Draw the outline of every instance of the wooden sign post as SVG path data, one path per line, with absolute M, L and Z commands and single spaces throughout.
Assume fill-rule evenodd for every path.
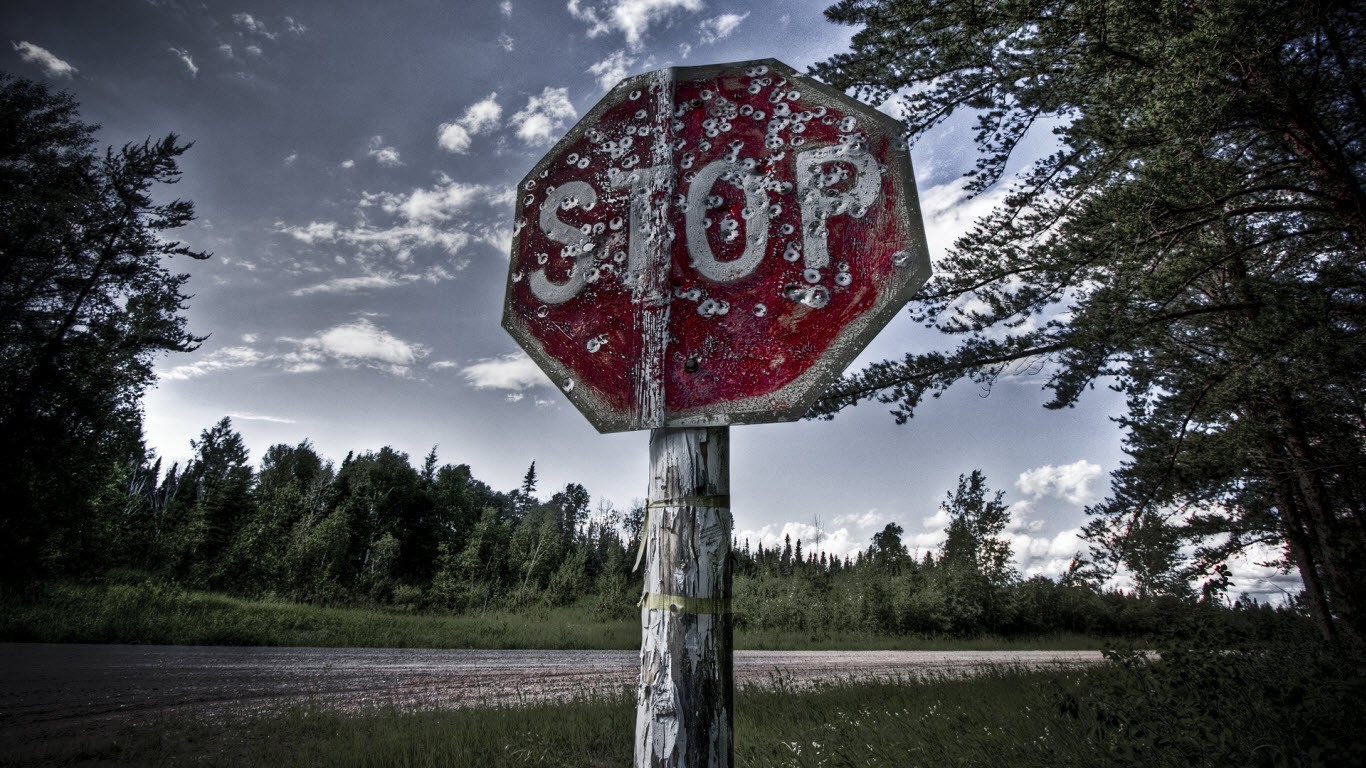
M 646 564 L 642 608 L 643 630 L 635 747 L 635 766 L 727 766 L 731 764 L 733 682 L 731 520 L 729 497 L 729 436 L 727 427 L 667 428 L 652 430 L 650 441 L 650 480 L 643 543 Z
M 651 429 L 651 471 L 643 554 L 646 561 L 635 761 L 637 766 L 729 766 L 731 762 L 732 644 L 728 425 L 797 420 L 929 276 L 929 261 L 906 144 L 898 122 L 772 59 L 648 72 L 617 84 L 532 170 L 518 187 L 513 241 L 503 325 L 600 432 Z

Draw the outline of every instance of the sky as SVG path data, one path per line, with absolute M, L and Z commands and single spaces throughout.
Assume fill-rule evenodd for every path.
M 159 384 L 144 398 L 147 443 L 168 461 L 187 459 L 198 433 L 228 415 L 257 461 L 271 444 L 309 441 L 329 460 L 392 446 L 417 463 L 435 446 L 440 463 L 463 463 L 495 490 L 514 490 L 534 460 L 542 498 L 572 482 L 621 508 L 647 495 L 648 432 L 599 434 L 500 327 L 512 235 L 514 188 L 543 155 L 623 77 L 657 69 L 774 57 L 800 71 L 846 49 L 853 30 L 824 20 L 824 0 L 576 0 L 185 2 L 178 0 L 9 0 L 0 10 L 1 69 L 71 93 L 106 146 L 175 134 L 195 144 L 182 159 L 183 179 L 168 194 L 194 201 L 199 219 L 176 235 L 213 258 L 170 265 L 190 274 L 189 330 L 209 337 L 197 351 L 158 360 Z M 1121 397 L 1101 385 L 1070 410 L 1045 410 L 1044 375 L 1021 370 L 987 392 L 962 382 L 901 426 L 878 403 L 865 403 L 830 420 L 732 427 L 731 492 L 736 536 L 741 542 L 779 544 L 785 535 L 842 556 L 864 548 L 888 522 L 903 526 L 907 546 L 920 554 L 941 544 L 947 520 L 940 506 L 960 475 L 979 469 L 1011 506 L 1010 536 L 1020 573 L 1056 577 L 1085 545 L 1078 537 L 1086 506 L 1102 499 L 1122 459 Z M 961 180 L 974 161 L 969 119 L 953 119 L 913 145 L 912 154 L 931 258 L 935 260 L 1000 197 L 1005 183 L 969 200 Z M 952 344 L 915 325 L 903 311 L 851 366 Z M 1251 558 L 1233 563 L 1234 592 L 1275 600 L 1298 587 Z M 1050 145 L 1046 131 L 1021 147 L 1017 170 Z

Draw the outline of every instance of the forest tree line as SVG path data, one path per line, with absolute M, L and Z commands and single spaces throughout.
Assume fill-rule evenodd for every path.
M 463 464 L 441 463 L 435 448 L 415 467 L 407 454 L 388 447 L 346 456 L 338 466 L 308 443 L 270 446 L 254 469 L 240 434 L 226 417 L 194 439 L 192 459 L 167 467 L 154 458 L 131 463 L 101 499 L 95 516 L 54 542 L 47 556 L 54 572 L 82 576 L 129 568 L 186 588 L 310 603 L 466 613 L 573 605 L 602 619 L 635 617 L 642 583 L 633 568 L 644 524 L 644 502 L 620 509 L 576 483 L 542 493 L 534 460 L 514 491 L 494 490 Z M 1017 573 L 1005 531 L 1010 515 L 1000 492 L 991 494 L 980 471 L 962 477 L 943 503 L 950 521 L 940 549 L 913 554 L 902 541 L 902 527 L 890 522 L 859 552 L 842 558 L 790 537 L 777 547 L 738 539 L 733 546 L 736 621 L 741 629 L 802 632 L 817 638 L 835 631 L 883 634 L 1027 635 L 1062 632 L 1138 636 L 1160 631 L 1178 617 L 1200 616 L 1261 628 L 1294 624 L 1297 612 L 1240 600 L 1233 609 L 1177 580 L 1150 580 L 1132 591 L 1104 590 L 1077 565 L 1057 580 Z

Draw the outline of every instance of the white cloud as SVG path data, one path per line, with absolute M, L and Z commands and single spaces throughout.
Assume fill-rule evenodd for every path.
M 501 15 L 505 18 L 510 18 L 513 10 L 513 5 L 511 0 L 503 0 L 499 4 L 499 10 Z
M 1059 531 L 1051 536 L 1022 533 L 1007 533 L 1006 537 L 1010 543 L 1014 562 L 1021 575 L 1027 578 L 1036 575 L 1043 575 L 1054 579 L 1065 571 L 1075 555 L 1084 548 L 1080 527 Z
M 335 240 L 338 236 L 338 225 L 334 222 L 311 222 L 306 227 L 290 227 L 282 228 L 282 231 L 300 241 L 310 245 L 319 242 Z
M 465 367 L 463 375 L 470 384 L 479 389 L 503 389 L 519 391 L 538 386 L 549 387 L 554 386 L 535 363 L 523 352 L 514 352 L 495 358 L 481 360 Z
M 632 50 L 639 50 L 642 46 L 644 36 L 654 24 L 667 21 L 678 11 L 697 12 L 704 6 L 702 0 L 606 0 L 594 3 L 577 0 L 568 0 L 567 9 L 574 18 L 588 25 L 588 34 L 590 38 L 614 31 L 621 32 Z
M 425 354 L 423 346 L 405 342 L 376 326 L 368 319 L 362 318 L 350 323 L 337 326 L 322 332 L 317 338 L 318 345 L 328 353 L 338 358 L 360 360 L 372 360 L 395 366 L 408 366 Z
M 308 27 L 289 16 L 283 17 L 287 33 L 296 36 L 303 36 L 307 31 Z
M 735 31 L 738 27 L 748 16 L 749 12 L 742 14 L 726 13 L 702 21 L 698 26 L 700 41 L 704 44 L 711 44 L 727 37 Z
M 278 33 L 274 33 L 270 32 L 266 24 L 249 13 L 237 13 L 232 15 L 232 19 L 235 25 L 239 27 L 247 33 L 258 35 L 273 40 L 278 37 Z
M 22 41 L 18 43 L 12 43 L 13 50 L 17 51 L 22 61 L 38 65 L 47 77 L 54 78 L 70 78 L 80 70 L 41 47 L 26 41 Z
M 567 88 L 554 88 L 546 86 L 540 95 L 530 97 L 526 106 L 511 117 L 509 122 L 516 127 L 516 136 L 529 146 L 534 146 L 550 144 L 561 135 L 570 122 L 578 116 L 569 98 Z
M 431 223 L 445 221 L 475 204 L 508 205 L 512 200 L 512 191 L 510 187 L 463 183 L 442 175 L 433 187 L 416 189 L 406 194 L 380 193 L 365 196 L 362 205 L 378 204 L 383 212 L 400 215 L 406 221 L 414 223 Z
M 253 348 L 245 346 L 233 346 L 212 351 L 193 363 L 177 366 L 159 375 L 162 380 L 186 380 L 214 373 L 257 365 L 267 358 Z
M 370 138 L 368 144 L 369 148 L 368 154 L 375 159 L 381 166 L 394 167 L 403 165 L 398 150 L 393 147 L 385 146 L 381 136 L 377 135 Z
M 357 268 L 346 274 L 319 279 L 317 283 L 296 290 L 294 294 L 341 293 L 388 288 L 420 280 L 436 283 L 452 278 L 469 263 L 460 255 L 471 242 L 488 243 L 506 254 L 510 249 L 510 234 L 501 223 L 510 217 L 513 187 L 501 185 L 468 184 L 441 175 L 434 185 L 403 192 L 362 193 L 357 205 L 354 223 L 347 224 L 334 221 L 313 221 L 299 226 L 277 221 L 275 230 L 302 243 L 319 248 L 331 248 L 332 262 Z M 285 265 L 285 269 L 296 274 L 324 272 L 318 261 Z M 500 222 L 497 226 L 488 224 L 492 219 Z M 338 254 L 339 246 L 348 249 Z
M 454 153 L 462 154 L 468 151 L 472 141 L 472 136 L 487 132 L 498 127 L 501 121 L 502 108 L 496 101 L 496 92 L 470 106 L 462 117 L 455 121 L 441 124 L 438 129 L 438 143 L 442 148 Z
M 686 42 L 684 43 L 680 43 L 678 47 L 680 58 L 686 60 L 689 56 L 692 50 L 692 46 Z
M 472 133 L 477 134 L 491 130 L 498 127 L 501 119 L 502 109 L 496 99 L 497 95 L 494 91 L 486 98 L 470 106 L 461 120 Z
M 261 421 L 270 423 L 289 424 L 298 423 L 293 419 L 257 414 L 249 412 L 231 412 L 225 415 L 234 420 L 243 421 Z
M 458 368 L 459 366 L 456 362 L 448 360 L 441 360 L 430 363 L 428 367 L 434 370 L 449 370 Z
M 942 530 L 948 526 L 951 521 L 951 516 L 948 510 L 941 506 L 934 514 L 927 516 L 922 519 L 923 527 L 931 529 Z
M 861 514 L 848 514 L 835 517 L 833 521 L 835 525 L 851 526 L 861 529 L 870 529 L 883 520 L 883 516 L 880 515 L 876 509 L 873 509 Z
M 291 295 L 298 297 L 316 294 L 349 294 L 367 290 L 391 288 L 411 282 L 413 280 L 401 280 L 389 275 L 366 275 L 364 276 L 336 278 L 294 290 Z
M 630 71 L 629 67 L 635 63 L 635 58 L 628 56 L 625 50 L 618 50 L 610 55 L 605 59 L 590 66 L 587 71 L 595 76 L 600 87 L 604 90 L 609 90 L 628 75 Z
M 1051 496 L 1079 505 L 1092 503 L 1099 498 L 1091 489 L 1091 482 L 1100 477 L 1102 473 L 1100 466 L 1083 459 L 1068 465 L 1058 466 L 1047 465 L 1029 470 L 1020 474 L 1015 485 L 1020 491 L 1037 499 L 1046 496 Z
M 771 524 L 755 529 L 742 529 L 734 535 L 742 548 L 747 541 L 753 551 L 761 545 L 767 549 L 782 548 L 786 537 L 790 537 L 794 550 L 798 541 L 802 544 L 803 558 L 814 551 L 818 556 L 821 551 L 840 558 L 851 557 L 865 549 L 871 541 L 871 534 L 866 536 L 854 533 L 847 526 L 834 529 L 819 528 L 809 523 L 786 522 L 781 524 Z
M 1009 191 L 1007 184 L 998 184 L 987 191 L 967 200 L 959 179 L 935 186 L 920 187 L 919 198 L 925 225 L 927 242 L 932 257 L 944 254 L 952 248 L 954 241 L 970 230 L 974 223 L 997 207 Z M 917 177 L 930 169 L 927 163 L 923 168 L 917 167 Z
M 233 59 L 234 55 L 232 45 L 228 43 L 223 43 L 219 45 L 217 49 L 224 58 Z
M 293 165 L 297 161 L 299 156 L 297 152 L 292 152 L 284 158 L 284 163 L 288 166 Z
M 184 66 L 192 78 L 196 78 L 199 68 L 194 62 L 192 57 L 189 52 L 185 49 L 170 47 L 169 52 L 173 53 Z
M 514 50 L 514 39 L 509 35 L 505 33 L 500 33 L 497 39 L 499 46 L 505 51 L 510 52 Z
M 352 159 L 346 159 L 340 163 L 340 167 L 344 169 L 352 169 L 355 165 L 355 161 Z
M 414 363 L 429 354 L 429 349 L 423 345 L 402 340 L 374 324 L 369 318 L 360 318 L 351 322 L 338 325 L 320 332 L 318 335 L 301 339 L 281 338 L 282 342 L 293 345 L 295 349 L 278 356 L 288 372 L 309 372 L 321 369 L 325 363 L 332 362 L 347 367 L 361 366 L 400 376 L 408 376 Z

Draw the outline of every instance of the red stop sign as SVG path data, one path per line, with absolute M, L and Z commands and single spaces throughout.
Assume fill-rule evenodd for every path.
M 773 60 L 655 71 L 627 79 L 611 90 L 520 183 L 503 325 L 600 431 L 796 420 L 929 276 L 929 262 L 906 143 L 896 121 Z

